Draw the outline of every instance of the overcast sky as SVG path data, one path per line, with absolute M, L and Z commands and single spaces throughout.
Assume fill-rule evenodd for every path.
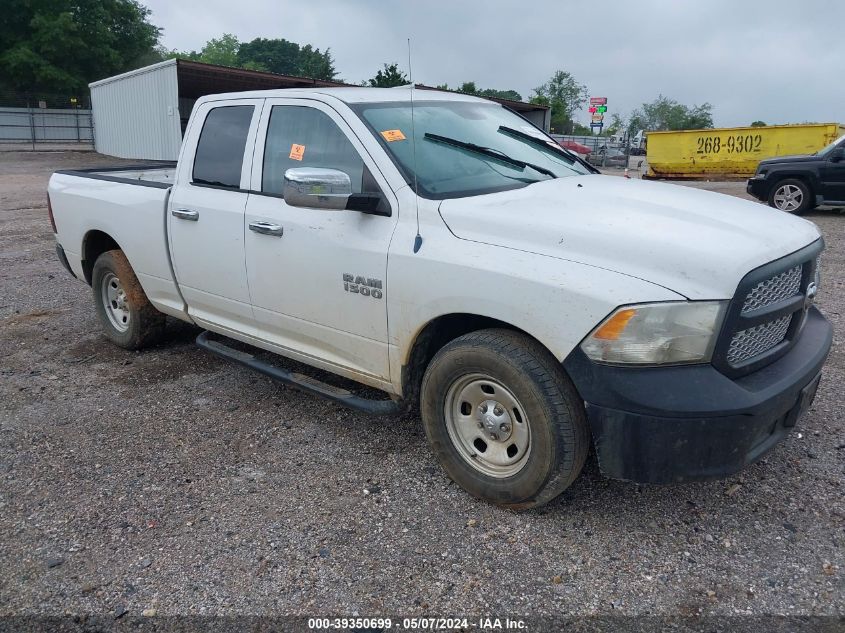
M 140 0 L 153 11 L 151 21 L 163 29 L 163 45 L 182 50 L 200 49 L 206 40 L 228 31 L 244 42 L 256 37 L 279 38 L 331 50 L 341 79 L 355 84 L 374 75 L 384 62 L 396 61 L 407 71 L 407 37 L 412 39 L 414 81 L 429 84 L 475 82 L 481 88 L 516 89 L 525 99 L 558 68 L 569 71 L 595 95 L 608 97 L 608 112 L 624 114 L 661 93 L 688 105 L 711 102 L 716 126 L 746 125 L 757 119 L 770 123 L 845 121 L 845 0 L 595 0 L 591 1 L 539 0 L 516 2 L 497 0 L 236 0 L 205 0 L 201 3 L 166 0 Z

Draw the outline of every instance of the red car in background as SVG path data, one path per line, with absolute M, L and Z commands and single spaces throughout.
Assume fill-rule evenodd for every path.
M 590 153 L 590 148 L 584 145 L 574 141 L 568 140 L 562 140 L 557 142 L 564 148 L 581 155 L 585 155 Z

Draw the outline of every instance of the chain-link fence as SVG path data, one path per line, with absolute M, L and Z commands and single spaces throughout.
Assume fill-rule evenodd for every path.
M 9 149 L 43 149 L 49 146 L 81 148 L 89 149 L 93 147 L 93 125 L 89 95 L 46 94 L 34 92 L 30 93 L 0 90 L 0 146 Z
M 573 135 L 551 134 L 552 137 L 564 146 L 571 145 L 571 149 L 581 154 L 585 154 L 589 152 L 596 152 L 609 145 L 615 148 L 616 144 L 611 142 L 610 137 L 600 136 Z
M 551 136 L 563 147 L 579 154 L 592 164 L 601 168 L 609 168 L 630 169 L 636 172 L 643 172 L 647 167 L 645 156 L 645 150 L 642 146 L 641 136 L 636 139 L 629 140 L 621 136 L 601 136 L 567 135 L 552 134 Z

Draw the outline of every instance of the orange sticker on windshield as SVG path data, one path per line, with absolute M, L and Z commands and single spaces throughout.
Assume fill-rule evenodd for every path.
M 297 144 L 292 144 L 289 156 L 289 158 L 293 160 L 302 161 L 304 154 L 305 150 L 305 146 Z
M 386 130 L 381 132 L 381 134 L 385 139 L 386 141 L 390 142 L 403 140 L 407 139 L 400 129 L 394 129 L 392 130 Z

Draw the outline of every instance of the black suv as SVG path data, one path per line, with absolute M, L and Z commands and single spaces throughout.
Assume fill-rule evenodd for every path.
M 763 160 L 759 163 L 755 176 L 748 180 L 747 192 L 757 198 L 780 210 L 797 214 L 801 214 L 819 205 L 845 205 L 845 135 L 815 154 L 772 158 Z

